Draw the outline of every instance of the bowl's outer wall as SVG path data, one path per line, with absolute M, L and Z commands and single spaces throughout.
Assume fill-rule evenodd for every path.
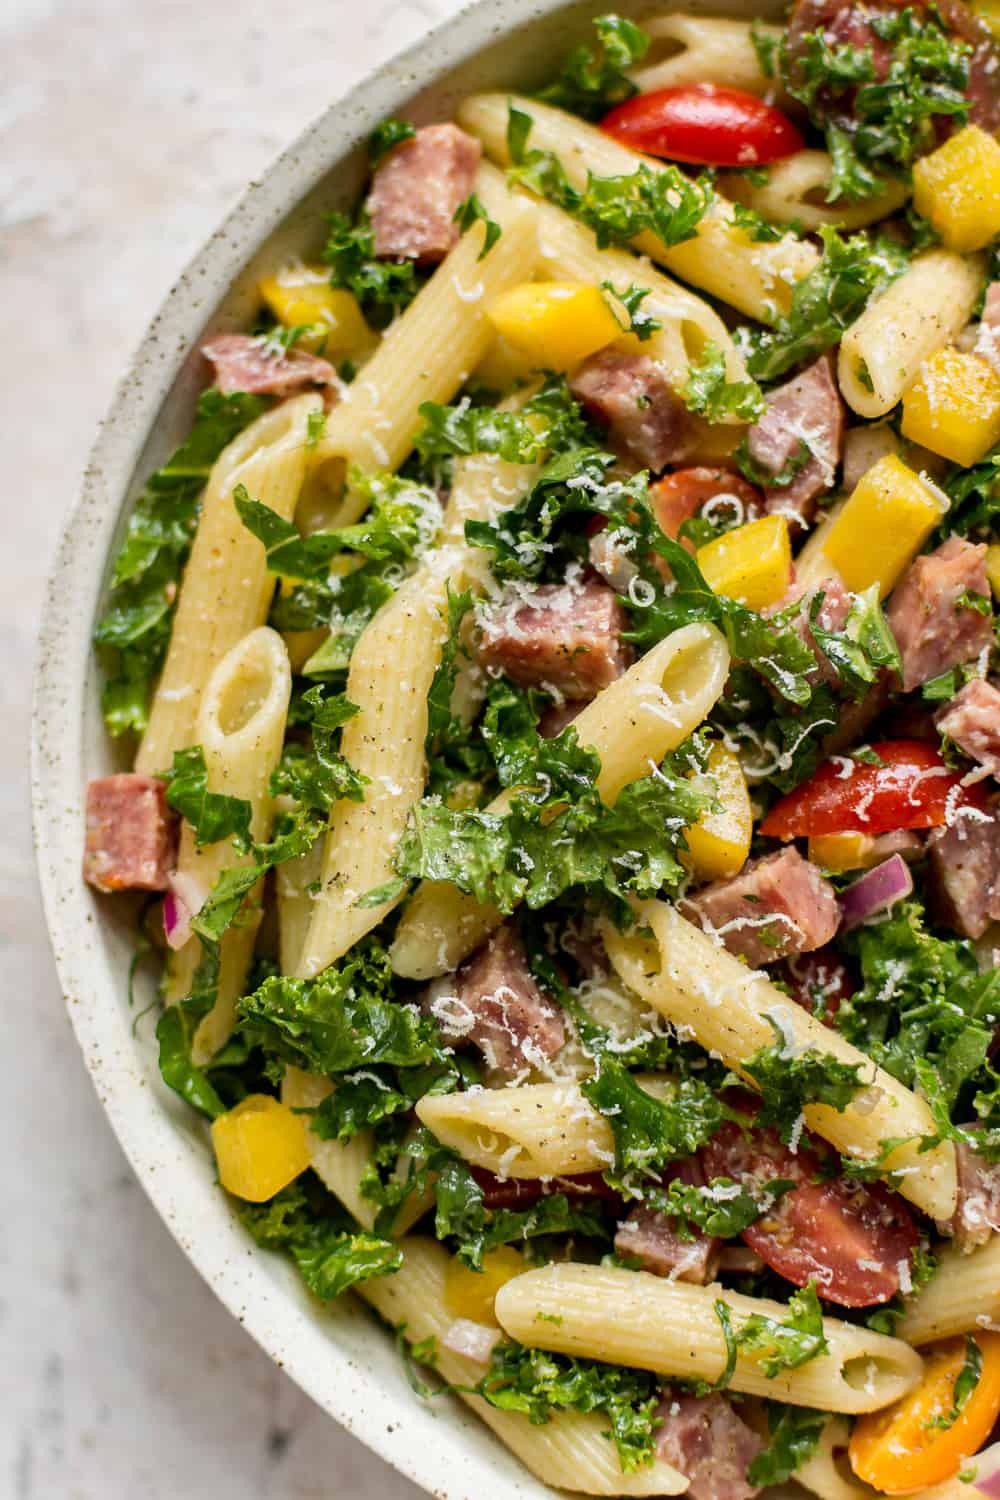
M 140 1181 L 178 1242 L 227 1307 L 280 1365 L 327 1411 L 395 1467 L 442 1500 L 539 1500 L 554 1493 L 533 1479 L 458 1401 L 421 1402 L 410 1392 L 393 1344 L 351 1298 L 319 1312 L 284 1259 L 259 1252 L 246 1237 L 217 1186 L 207 1135 L 200 1121 L 160 1084 L 147 1021 L 134 1024 L 145 993 L 129 1011 L 126 979 L 133 951 L 129 904 L 97 898 L 80 880 L 85 782 L 123 763 L 103 730 L 90 635 L 105 590 L 110 560 L 143 480 L 183 438 L 206 373 L 197 346 L 205 330 L 245 327 L 255 308 L 253 288 L 260 275 L 294 253 L 315 253 L 323 239 L 322 214 L 353 199 L 364 181 L 364 141 L 381 118 L 404 113 L 418 122 L 450 117 L 459 98 L 480 87 L 537 86 L 605 6 L 556 0 L 478 0 L 324 112 L 250 189 L 176 283 L 150 327 L 103 424 L 56 554 L 40 636 L 32 749 L 36 848 L 47 921 L 68 1010 L 98 1095 Z M 686 7 L 730 14 L 774 11 L 775 6 L 732 3 Z M 650 14 L 650 4 L 625 2 L 615 8 L 631 15 Z

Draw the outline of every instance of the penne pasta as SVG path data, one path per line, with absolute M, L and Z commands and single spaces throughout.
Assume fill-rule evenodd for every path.
M 233 490 L 242 483 L 253 497 L 289 521 L 294 513 L 305 474 L 308 420 L 322 408 L 319 396 L 304 395 L 279 405 L 252 424 L 226 448 L 214 466 L 203 495 L 197 531 L 180 588 L 168 652 L 151 707 L 148 725 L 134 763 L 136 770 L 151 775 L 169 770 L 174 752 L 198 742 L 195 727 L 203 691 L 214 668 L 231 648 L 266 621 L 276 577 L 267 570 L 264 545 L 243 524 L 233 504 Z
M 208 680 L 195 726 L 196 739 L 203 749 L 209 791 L 245 799 L 251 804 L 251 835 L 260 842 L 269 836 L 273 810 L 269 790 L 270 775 L 280 758 L 291 691 L 291 675 L 284 644 L 275 631 L 260 626 L 226 654 Z M 225 932 L 221 940 L 218 997 L 212 1010 L 201 1020 L 192 1045 L 192 1059 L 197 1066 L 208 1062 L 232 1034 L 236 1003 L 243 990 L 261 916 L 259 884 L 246 900 L 245 919 Z M 248 863 L 252 856 L 236 854 L 228 840 L 198 847 L 190 826 L 183 826 L 177 869 L 207 895 L 221 871 Z M 169 1003 L 186 995 L 202 951 L 199 939 L 193 936 L 172 958 L 166 997 Z
M 621 293 L 637 282 L 649 291 L 642 308 L 664 325 L 637 347 L 661 364 L 675 388 L 681 388 L 688 378 L 691 361 L 698 359 L 709 341 L 725 353 L 727 378 L 734 381 L 747 379 L 745 364 L 724 321 L 706 301 L 649 265 L 639 267 L 630 251 L 598 248 L 593 233 L 554 205 L 520 194 L 517 201 L 531 203 L 537 216 L 539 277 L 610 284 Z M 508 191 L 499 170 L 485 163 L 479 174 L 497 196 Z
M 494 247 L 480 260 L 485 231 L 480 223 L 469 230 L 439 266 L 418 295 L 387 332 L 374 355 L 327 419 L 325 430 L 314 451 L 307 502 L 319 515 L 326 504 L 325 525 L 340 526 L 354 522 L 365 508 L 363 498 L 350 488 L 348 472 L 353 465 L 367 472 L 397 469 L 408 454 L 421 423 L 419 408 L 423 402 L 448 402 L 482 360 L 495 335 L 484 310 L 501 291 L 532 276 L 537 256 L 535 222 L 529 210 L 507 195 L 490 198 L 490 212 L 503 229 Z
M 368 1130 L 359 1131 L 347 1141 L 325 1140 L 309 1128 L 307 1135 L 312 1169 L 364 1229 L 373 1231 L 378 1207 L 360 1191 L 364 1176 L 370 1164 L 375 1144 L 373 1132 Z M 314 1110 L 332 1092 L 334 1086 L 329 1079 L 289 1065 L 286 1069 L 281 1091 L 282 1102 L 295 1110 Z M 392 1230 L 393 1237 L 404 1235 L 433 1204 L 433 1191 L 422 1193 L 413 1192 L 401 1206 Z M 408 1161 L 404 1156 L 401 1160 L 400 1171 Z
M 851 409 L 870 420 L 886 415 L 918 376 L 925 361 L 952 341 L 969 320 L 983 284 L 984 267 L 980 256 L 960 256 L 947 250 L 931 250 L 913 260 L 908 269 L 871 303 L 845 334 L 839 348 L 838 375 L 841 392 Z
M 849 1434 L 848 1423 L 841 1417 L 835 1417 L 825 1424 L 816 1450 L 801 1463 L 795 1471 L 795 1481 L 822 1500 L 871 1500 L 872 1490 L 854 1476 L 847 1453 Z
M 619 975 L 635 993 L 737 1070 L 757 1049 L 774 1043 L 776 1027 L 789 1046 L 801 1049 L 810 1047 L 861 1067 L 866 1086 L 862 1095 L 840 1112 L 820 1103 L 806 1106 L 804 1123 L 845 1154 L 868 1160 L 878 1158 L 884 1139 L 906 1140 L 885 1158 L 885 1170 L 899 1173 L 899 1191 L 931 1217 L 946 1220 L 954 1210 L 957 1189 L 954 1147 L 947 1141 L 921 1153 L 920 1142 L 937 1134 L 928 1105 L 806 1010 L 792 1002 L 763 973 L 748 968 L 666 903 L 654 901 L 636 905 L 637 928 L 651 930 L 652 938 L 623 934 L 605 922 L 602 929 L 608 954 Z
M 760 96 L 773 94 L 777 85 L 763 70 L 753 34 L 766 43 L 776 44 L 781 38 L 781 28 L 756 20 L 752 23 L 735 19 L 677 13 L 657 16 L 643 22 L 643 28 L 652 42 L 646 58 L 629 70 L 629 76 L 641 92 L 706 82 L 738 89 Z
M 670 635 L 593 699 L 574 721 L 580 743 L 597 751 L 602 763 L 596 786 L 603 800 L 611 806 L 624 786 L 650 772 L 703 721 L 720 694 L 728 670 L 729 654 L 722 636 L 711 625 L 692 624 Z M 499 911 L 482 905 L 452 886 L 428 881 L 420 884 L 404 912 L 391 951 L 394 971 L 406 978 L 427 979 L 454 969 L 502 920 Z M 513 795 L 506 792 L 491 805 L 490 811 L 503 811 Z
M 773 224 L 800 224 L 805 230 L 814 231 L 825 225 L 848 230 L 856 230 L 878 222 L 902 206 L 909 195 L 909 187 L 898 179 L 887 178 L 881 193 L 855 201 L 849 200 L 828 201 L 828 194 L 833 173 L 833 162 L 827 151 L 804 149 L 769 165 L 765 181 L 758 186 L 740 174 L 722 174 L 718 187 L 727 197 L 753 210 Z
M 332 809 L 319 890 L 314 900 L 308 929 L 294 971 L 310 978 L 334 961 L 382 921 L 400 898 L 365 907 L 358 900 L 394 878 L 393 855 L 412 808 L 423 792 L 426 772 L 427 699 L 447 632 L 447 593 L 483 587 L 487 553 L 464 543 L 464 523 L 470 519 L 484 519 L 522 493 L 537 470 L 532 466 L 507 464 L 490 456 L 457 461 L 439 548 L 375 615 L 353 650 L 346 695 L 361 710 L 345 727 L 341 747 L 350 764 L 368 779 L 363 803 L 343 800 Z
M 993 1234 L 985 1244 L 965 1254 L 954 1244 L 941 1250 L 938 1266 L 932 1278 L 908 1302 L 899 1326 L 900 1336 L 917 1345 L 982 1328 L 1000 1327 L 1000 1235 Z
M 533 1179 L 566 1176 L 604 1169 L 614 1164 L 614 1139 L 607 1121 L 588 1102 L 574 1082 L 523 1085 L 424 1097 L 417 1103 L 417 1116 L 442 1144 L 454 1150 L 474 1165 L 505 1177 Z M 655 1087 L 655 1080 L 643 1078 L 643 1087 Z
M 668 247 L 652 233 L 642 234 L 633 245 L 689 282 L 750 316 L 766 322 L 789 310 L 792 286 L 816 264 L 819 255 L 810 243 L 789 237 L 770 243 L 754 243 L 735 224 L 731 205 L 717 198 L 697 227 L 693 239 Z M 517 95 L 483 94 L 466 99 L 457 111 L 462 125 L 481 139 L 490 158 L 503 166 L 508 163 L 507 132 L 509 104 L 529 115 L 533 121 L 528 148 L 551 151 L 559 158 L 572 185 L 579 190 L 586 186 L 588 171 L 598 176 L 629 175 L 643 163 L 653 172 L 663 170 L 657 161 L 638 155 L 600 131 L 555 108 Z
M 617 1267 L 562 1262 L 527 1272 L 506 1283 L 496 1295 L 496 1315 L 505 1332 L 528 1346 L 645 1369 L 664 1376 L 718 1382 L 727 1366 L 727 1340 L 714 1304 L 724 1303 L 735 1335 L 753 1315 L 780 1321 L 790 1313 L 783 1303 L 742 1295 L 719 1287 L 685 1284 Z M 837 1412 L 858 1413 L 886 1407 L 917 1384 L 923 1367 L 919 1355 L 901 1340 L 826 1317 L 822 1325 L 828 1348 L 797 1368 L 766 1376 L 754 1351 L 739 1347 L 731 1380 L 732 1390 Z
M 649 1466 L 623 1474 L 613 1444 L 607 1439 L 607 1421 L 599 1414 L 557 1413 L 544 1425 L 533 1425 L 526 1415 L 493 1407 L 483 1399 L 460 1388 L 458 1395 L 542 1483 L 590 1495 L 647 1496 L 679 1494 L 687 1488 L 687 1479 L 663 1460 L 655 1459 Z M 479 1382 L 487 1366 L 449 1350 L 443 1340 L 454 1320 L 444 1304 L 449 1255 L 433 1240 L 411 1238 L 404 1241 L 404 1262 L 395 1276 L 360 1283 L 358 1291 L 391 1327 L 402 1328 L 411 1344 L 434 1338 L 437 1356 L 434 1369 L 450 1384 L 466 1388 Z

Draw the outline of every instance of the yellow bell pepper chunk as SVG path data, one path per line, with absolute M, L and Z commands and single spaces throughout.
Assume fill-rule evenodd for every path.
M 520 284 L 499 296 L 487 310 L 487 315 L 500 335 L 513 347 L 533 357 L 539 367 L 567 370 L 598 350 L 621 337 L 623 330 L 600 289 L 596 285 L 567 282 L 534 282 Z
M 481 1271 L 472 1270 L 457 1259 L 452 1259 L 449 1263 L 446 1275 L 444 1299 L 447 1310 L 456 1318 L 463 1318 L 485 1325 L 497 1325 L 494 1303 L 496 1295 L 506 1283 L 524 1272 L 525 1265 L 522 1253 L 510 1246 L 502 1246 L 484 1254 Z
M 212 1123 L 211 1133 L 220 1181 L 227 1191 L 249 1202 L 266 1202 L 310 1165 L 310 1153 L 304 1120 L 275 1098 L 267 1095 L 250 1095 Z
M 707 812 L 685 834 L 688 850 L 684 860 L 699 876 L 707 880 L 729 877 L 738 873 L 748 857 L 753 829 L 753 817 L 749 792 L 738 754 L 717 743 L 709 754 L 707 770 L 714 783 L 706 782 L 706 789 L 714 793 L 721 806 L 719 812 Z
M 829 529 L 822 551 L 849 590 L 858 594 L 877 582 L 881 598 L 887 596 L 944 514 L 945 503 L 933 488 L 895 456 L 891 454 L 881 459 L 864 474 Z
M 974 354 L 946 347 L 924 363 L 916 382 L 903 394 L 901 431 L 906 438 L 967 468 L 978 462 L 1000 439 L 1000 377 L 987 361 Z
M 727 532 L 697 550 L 697 563 L 713 591 L 756 610 L 778 603 L 788 590 L 791 578 L 791 550 L 787 519 L 778 515 L 768 515 Z
M 1000 544 L 990 544 L 987 548 L 985 562 L 986 574 L 994 595 L 1000 600 Z
M 875 861 L 871 855 L 876 842 L 870 836 L 857 832 L 844 832 L 810 837 L 808 841 L 808 857 L 810 861 L 826 872 L 832 874 L 867 868 Z
M 913 204 L 938 233 L 947 248 L 960 253 L 983 249 L 1000 230 L 1000 142 L 977 126 L 970 125 L 953 135 L 934 151 L 917 161 L 913 169 Z
M 327 268 L 304 266 L 300 269 L 287 270 L 261 280 L 258 289 L 264 301 L 285 328 L 308 327 L 310 331 L 300 336 L 295 346 L 312 351 L 320 350 L 324 357 L 333 360 L 357 356 L 368 352 L 376 342 L 376 336 L 367 324 L 358 301 L 350 291 L 331 286 Z

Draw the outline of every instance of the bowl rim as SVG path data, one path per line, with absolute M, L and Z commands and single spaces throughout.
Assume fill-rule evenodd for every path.
M 143 1189 L 171 1234 L 210 1288 L 271 1358 L 332 1417 L 406 1477 L 443 1500 L 481 1494 L 484 1479 L 501 1500 L 554 1494 L 492 1447 L 457 1455 L 438 1428 L 436 1443 L 407 1441 L 407 1430 L 419 1436 L 419 1424 L 400 1414 L 395 1396 L 322 1330 L 314 1306 L 269 1296 L 256 1249 L 232 1234 L 200 1234 L 204 1206 L 189 1165 L 195 1148 L 138 1073 L 121 1004 L 98 1003 L 102 962 L 93 900 L 80 879 L 86 686 L 94 670 L 90 655 L 90 622 L 103 586 L 112 541 L 130 499 L 137 465 L 205 318 L 205 300 L 214 305 L 285 218 L 329 172 L 336 170 L 376 124 L 516 27 L 580 5 L 572 0 L 471 0 L 334 98 L 245 189 L 216 229 L 189 259 L 161 301 L 116 386 L 88 457 L 78 491 L 66 510 L 50 563 L 35 655 L 30 744 L 31 796 L 36 868 L 49 940 L 71 1024 L 102 1108 Z M 325 1352 L 312 1379 L 305 1367 L 321 1336 Z M 459 1426 L 489 1436 L 477 1419 L 460 1413 Z M 347 1377 L 320 1382 L 319 1369 Z

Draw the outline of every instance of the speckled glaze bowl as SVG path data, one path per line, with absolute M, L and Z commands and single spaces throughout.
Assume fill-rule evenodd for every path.
M 40 637 L 32 753 L 37 857 L 48 925 L 70 1017 L 99 1097 L 139 1180 L 178 1242 L 218 1296 L 276 1362 L 331 1415 L 409 1478 L 444 1500 L 539 1500 L 554 1493 L 533 1479 L 458 1401 L 420 1402 L 407 1383 L 392 1341 L 353 1298 L 323 1310 L 309 1299 L 290 1264 L 253 1247 L 217 1186 L 206 1129 L 160 1082 L 149 1019 L 135 1022 L 152 989 L 129 1006 L 127 977 L 134 947 L 127 904 L 96 896 L 80 879 L 86 780 L 123 767 L 103 729 L 99 707 L 100 683 L 89 645 L 113 555 L 140 485 L 186 434 L 204 374 L 197 347 L 206 332 L 244 328 L 254 312 L 254 287 L 261 274 L 294 253 L 314 252 L 323 239 L 322 214 L 351 200 L 363 185 L 366 139 L 380 119 L 403 113 L 419 123 L 451 117 L 458 99 L 477 88 L 538 87 L 606 5 L 548 0 L 478 0 L 328 108 L 250 189 L 182 275 L 154 319 L 100 429 L 79 497 L 66 521 L 52 574 Z M 731 2 L 689 7 L 732 13 L 776 8 Z M 651 4 L 624 2 L 614 8 L 629 14 L 650 13 Z

